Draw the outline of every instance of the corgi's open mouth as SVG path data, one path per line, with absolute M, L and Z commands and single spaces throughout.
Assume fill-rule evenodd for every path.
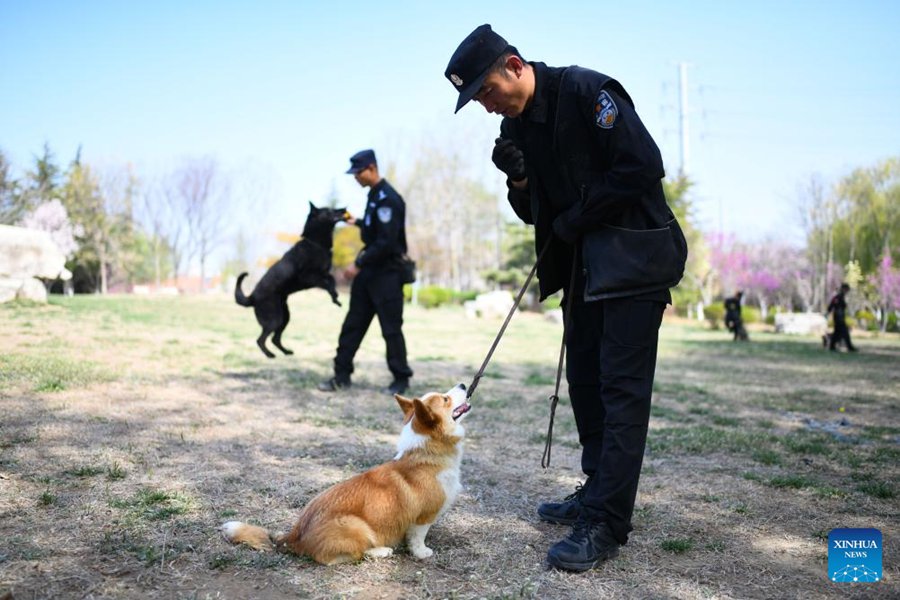
M 464 403 L 454 409 L 452 416 L 453 420 L 457 420 L 471 409 L 471 405 L 465 401 Z

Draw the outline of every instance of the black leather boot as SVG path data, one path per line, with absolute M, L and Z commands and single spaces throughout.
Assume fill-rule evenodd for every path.
M 619 543 L 614 537 L 607 523 L 578 520 L 573 526 L 572 532 L 565 538 L 550 548 L 547 557 L 547 561 L 552 567 L 565 570 L 579 572 L 586 571 L 597 566 L 602 562 L 618 555 Z
M 544 503 L 540 504 L 537 510 L 539 517 L 543 520 L 551 523 L 567 525 L 573 525 L 578 519 L 581 513 L 582 498 L 591 480 L 590 476 L 584 483 L 577 485 L 575 491 L 558 503 Z
M 349 378 L 340 378 L 336 376 L 328 380 L 321 382 L 317 386 L 317 390 L 325 392 L 333 392 L 344 389 L 350 388 L 352 384 Z

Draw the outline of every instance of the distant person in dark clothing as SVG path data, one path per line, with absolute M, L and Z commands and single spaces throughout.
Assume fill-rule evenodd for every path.
M 734 341 L 749 341 L 748 335 L 744 326 L 741 311 L 741 306 L 743 291 L 738 291 L 734 297 L 726 298 L 724 302 L 725 310 L 725 322 L 727 329 L 734 334 Z
M 837 351 L 836 345 L 844 340 L 848 350 L 855 353 L 857 349 L 852 343 L 846 321 L 846 312 L 847 306 L 845 298 L 846 293 L 850 291 L 850 286 L 844 282 L 840 288 L 839 292 L 831 299 L 826 314 L 826 319 L 829 314 L 833 316 L 834 330 L 829 337 L 827 334 L 824 341 L 831 351 Z

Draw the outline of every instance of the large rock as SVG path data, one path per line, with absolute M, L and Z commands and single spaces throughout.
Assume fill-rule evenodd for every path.
M 473 300 L 465 302 L 464 306 L 466 315 L 471 318 L 505 318 L 514 304 L 514 296 L 508 291 L 499 290 L 496 291 L 480 294 Z
M 0 302 L 5 302 L 18 297 L 39 301 L 46 301 L 46 290 L 43 284 L 35 278 L 54 280 L 58 278 L 66 280 L 71 278 L 71 274 L 65 267 L 65 255 L 61 252 L 48 233 L 37 230 L 4 225 L 0 225 Z
M 820 335 L 827 332 L 827 321 L 823 315 L 819 313 L 780 313 L 775 315 L 775 329 L 777 333 L 795 334 L 804 335 L 813 334 Z

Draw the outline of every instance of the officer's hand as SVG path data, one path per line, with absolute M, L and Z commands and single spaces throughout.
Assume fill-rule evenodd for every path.
M 510 139 L 497 138 L 495 142 L 495 146 L 492 153 L 492 160 L 497 168 L 506 174 L 511 181 L 516 182 L 526 179 L 524 157 L 522 151 L 518 149 Z
M 563 241 L 568 244 L 575 244 L 579 235 L 570 227 L 565 213 L 562 213 L 554 219 L 552 227 L 554 235 Z
M 345 280 L 351 280 L 357 276 L 359 272 L 359 268 L 357 267 L 355 263 L 351 263 L 344 271 L 344 276 Z

